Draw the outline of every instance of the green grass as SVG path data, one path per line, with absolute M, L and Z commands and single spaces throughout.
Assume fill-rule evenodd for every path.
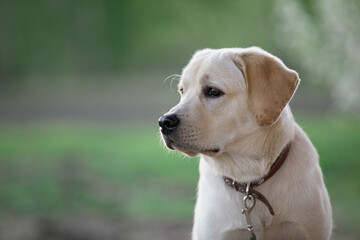
M 168 219 L 191 218 L 195 201 L 198 172 L 198 160 L 185 158 L 164 148 L 160 142 L 156 126 L 121 126 L 85 125 L 65 123 L 48 124 L 10 125 L 0 125 L 0 215 L 12 214 L 33 215 L 92 214 L 110 215 L 130 219 L 141 219 L 163 218 Z M 314 119 L 305 118 L 297 120 L 310 137 L 320 154 L 320 161 L 333 206 L 335 218 L 342 223 L 349 223 L 348 228 L 360 222 L 360 209 L 357 204 L 360 199 L 360 176 L 358 172 L 360 168 L 360 125 L 358 119 L 331 117 Z
M 104 214 L 112 214 L 129 218 L 172 217 L 171 218 L 187 217 L 191 215 L 196 191 L 197 171 L 197 159 L 185 159 L 179 154 L 168 153 L 161 144 L 156 127 L 127 127 L 62 124 L 47 124 L 45 125 L 28 125 L 24 126 L 10 125 L 0 127 L 0 178 L 2 183 L 0 187 L 0 213 L 7 214 L 16 213 L 42 215 L 49 214 L 85 213 Z

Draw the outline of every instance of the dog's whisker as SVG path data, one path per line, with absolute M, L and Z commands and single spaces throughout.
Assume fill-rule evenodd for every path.
M 170 82 L 170 88 L 171 92 L 175 92 L 174 91 L 172 87 L 173 83 L 174 80 L 182 78 L 181 77 L 181 75 L 179 74 L 173 74 L 169 76 L 164 80 L 164 84 L 165 83 L 170 79 L 171 79 Z
M 171 79 L 170 86 L 171 91 L 173 92 L 173 86 L 172 88 L 173 84 L 173 81 L 176 80 L 180 80 L 181 76 L 182 75 L 177 75 L 175 76 Z
M 162 83 L 166 83 L 171 77 L 172 79 L 181 77 L 181 75 L 177 74 L 173 74 L 165 78 L 164 82 Z
M 184 155 L 182 155 L 181 159 L 182 161 L 186 159 L 186 156 Z

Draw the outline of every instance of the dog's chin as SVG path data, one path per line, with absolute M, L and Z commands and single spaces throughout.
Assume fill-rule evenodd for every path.
M 175 149 L 172 144 L 172 141 L 167 137 L 163 136 L 163 140 L 167 148 L 171 150 L 175 150 Z
M 166 136 L 163 136 L 163 138 L 164 142 L 167 147 L 168 148 L 172 150 L 176 150 L 190 157 L 194 157 L 199 154 L 202 154 L 210 156 L 217 156 L 221 153 L 221 149 L 220 148 L 216 148 L 204 149 L 194 146 L 189 146 L 191 145 L 186 144 L 186 146 L 175 141 Z
M 194 157 L 200 153 L 200 152 L 195 150 L 188 147 L 185 147 L 173 141 L 168 138 L 164 138 L 165 145 L 169 148 L 169 149 L 178 151 L 190 157 Z
M 194 157 L 199 154 L 208 155 L 206 156 L 214 157 L 219 156 L 221 153 L 220 149 L 215 149 L 217 148 L 206 150 L 195 150 L 187 148 L 181 148 L 175 147 L 175 149 L 181 152 L 190 157 Z
M 189 149 L 182 148 L 176 147 L 175 148 L 176 150 L 184 154 L 189 157 L 194 157 L 198 155 L 199 153 L 199 152 Z

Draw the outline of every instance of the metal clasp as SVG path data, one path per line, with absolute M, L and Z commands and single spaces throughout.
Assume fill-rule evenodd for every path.
M 250 214 L 254 207 L 255 207 L 256 201 L 255 197 L 252 196 L 249 192 L 250 187 L 250 183 L 248 183 L 246 187 L 246 194 L 243 199 L 244 207 L 242 210 L 242 214 L 244 214 L 246 218 L 247 226 L 248 231 L 252 233 L 253 229 L 253 227 Z

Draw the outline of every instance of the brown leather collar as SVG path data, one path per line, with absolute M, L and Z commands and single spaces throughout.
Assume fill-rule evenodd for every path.
M 254 189 L 254 187 L 261 185 L 263 183 L 273 176 L 281 167 L 285 161 L 288 155 L 290 148 L 291 142 L 289 142 L 284 148 L 279 155 L 271 167 L 268 173 L 263 177 L 255 181 L 251 182 L 250 183 L 249 191 L 249 195 L 251 195 L 263 202 L 268 208 L 271 215 L 275 215 L 272 207 L 264 195 Z M 248 183 L 243 183 L 237 182 L 230 178 L 223 175 L 223 179 L 227 185 L 233 188 L 233 189 L 242 193 L 246 193 L 246 187 Z

